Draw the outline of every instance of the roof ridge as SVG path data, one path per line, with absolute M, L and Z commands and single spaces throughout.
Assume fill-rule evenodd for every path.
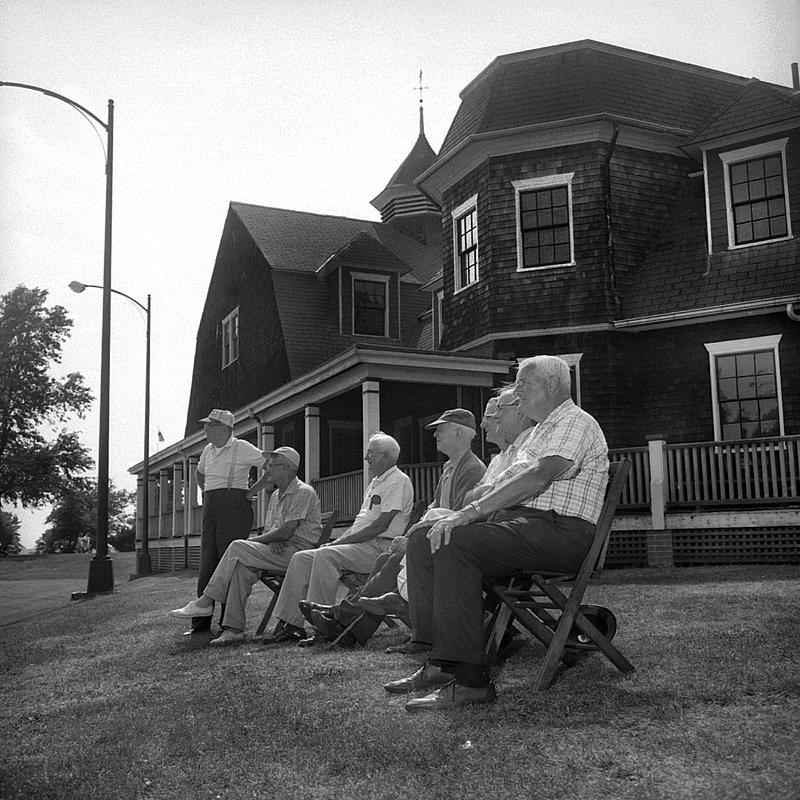
M 230 201 L 230 206 L 241 206 L 264 210 L 285 212 L 291 214 L 311 216 L 333 219 L 339 219 L 370 224 L 381 224 L 379 220 L 373 220 L 356 217 L 351 217 L 339 214 L 328 214 L 317 212 L 294 209 L 243 202 L 244 201 Z

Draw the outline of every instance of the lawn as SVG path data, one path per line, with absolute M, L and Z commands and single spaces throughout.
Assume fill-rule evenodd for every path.
M 748 798 L 795 799 L 800 795 L 800 679 L 797 656 L 800 567 L 750 567 L 607 572 L 585 599 L 613 608 L 620 624 L 616 642 L 637 670 L 625 678 L 597 653 L 565 672 L 548 693 L 533 694 L 526 683 L 542 659 L 539 646 L 529 642 L 497 672 L 497 704 L 445 714 L 406 714 L 402 699 L 389 699 L 380 684 L 410 673 L 419 663 L 411 657 L 386 655 L 382 649 L 403 635 L 383 628 L 364 651 L 301 650 L 290 646 L 266 648 L 252 642 L 220 650 L 188 646 L 180 634 L 184 626 L 165 613 L 191 597 L 195 576 L 185 572 L 119 583 L 115 594 L 78 602 L 0 628 L 0 672 L 4 681 L 0 797 L 30 800 L 200 799 L 391 798 L 525 798 L 744 800 Z M 252 630 L 269 593 L 259 586 L 251 601 Z

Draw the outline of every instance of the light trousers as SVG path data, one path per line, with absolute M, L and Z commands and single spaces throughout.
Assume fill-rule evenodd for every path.
M 246 540 L 236 540 L 229 545 L 204 590 L 204 594 L 216 601 L 224 603 L 224 615 L 220 622 L 222 626 L 244 631 L 246 623 L 245 608 L 253 586 L 259 579 L 262 570 L 286 570 L 293 556 L 299 552 L 294 544 L 284 543 L 283 551 L 279 554 L 274 553 L 269 545 Z
M 316 549 L 297 552 L 291 558 L 275 609 L 275 615 L 286 623 L 300 627 L 305 622 L 297 604 L 303 600 L 330 606 L 335 602 L 339 578 L 343 572 L 370 573 L 378 557 L 389 549 L 392 539 L 379 537 L 366 542 L 354 544 L 332 545 Z

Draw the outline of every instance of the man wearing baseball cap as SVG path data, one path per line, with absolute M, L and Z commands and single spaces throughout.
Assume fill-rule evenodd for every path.
M 300 455 L 294 448 L 283 446 L 269 453 L 264 475 L 246 492 L 246 499 L 255 494 L 263 485 L 270 483 L 276 487 L 271 495 L 262 534 L 246 541 L 236 540 L 228 546 L 199 598 L 178 609 L 171 611 L 171 615 L 182 618 L 201 617 L 211 621 L 214 601 L 224 603 L 220 619 L 222 634 L 211 641 L 211 645 L 228 645 L 244 640 L 246 604 L 253 587 L 263 570 L 285 570 L 295 552 L 315 546 L 321 533 L 320 504 L 315 489 L 296 477 L 300 461 Z
M 433 518 L 444 509 L 456 509 L 463 505 L 465 494 L 476 485 L 486 471 L 485 464 L 472 452 L 471 444 L 476 434 L 476 424 L 473 414 L 467 410 L 458 408 L 445 411 L 440 417 L 425 427 L 432 430 L 439 451 L 448 457 L 432 501 L 421 520 L 403 536 L 398 536 L 392 543 L 389 551 L 379 556 L 369 578 L 358 594 L 347 598 L 337 605 L 327 606 L 304 601 L 299 604 L 301 612 L 323 638 L 334 640 L 356 617 L 362 617 L 340 641 L 344 644 L 365 643 L 379 626 L 386 613 L 393 613 L 406 620 L 409 613 L 407 599 L 399 591 L 398 577 L 404 585 L 405 547 L 410 531 L 433 524 Z M 400 652 L 420 652 L 412 645 L 402 645 L 396 649 Z
M 234 540 L 248 538 L 253 522 L 253 509 L 246 497 L 251 466 L 263 466 L 267 455 L 249 442 L 233 437 L 234 415 L 228 410 L 215 408 L 201 420 L 208 443 L 202 452 L 197 466 L 197 483 L 203 494 L 200 567 L 196 592 L 201 595 L 228 545 Z M 204 632 L 210 629 L 211 615 L 200 615 L 192 620 L 192 627 L 189 633 Z

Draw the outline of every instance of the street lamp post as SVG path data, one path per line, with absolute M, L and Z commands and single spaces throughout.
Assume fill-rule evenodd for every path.
M 96 551 L 90 563 L 86 595 L 113 592 L 113 565 L 108 553 L 109 444 L 110 337 L 111 254 L 112 236 L 113 135 L 114 127 L 114 100 L 108 99 L 108 122 L 104 121 L 76 101 L 48 89 L 23 83 L 0 81 L 0 85 L 35 91 L 64 102 L 101 126 L 107 132 L 104 257 L 101 348 L 100 411 L 98 458 L 98 497 Z
M 149 456 L 150 385 L 151 329 L 151 295 L 148 293 L 146 306 L 128 294 L 112 288 L 110 292 L 127 298 L 146 313 L 146 348 L 145 371 L 144 424 L 143 469 L 143 483 L 142 512 L 143 516 L 141 549 L 137 552 L 136 563 L 136 574 L 140 576 L 151 574 L 151 561 L 149 551 L 149 497 L 150 493 Z M 87 288 L 96 288 L 103 289 L 102 286 L 73 281 L 69 285 L 70 290 L 80 294 Z

